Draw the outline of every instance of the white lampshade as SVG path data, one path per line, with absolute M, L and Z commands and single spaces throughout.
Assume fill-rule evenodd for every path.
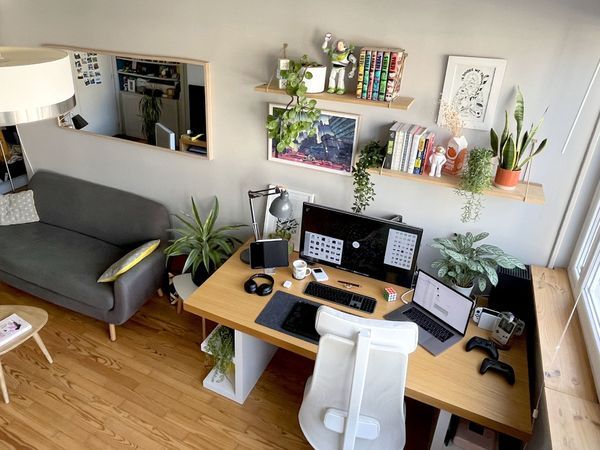
M 70 111 L 75 105 L 74 88 L 69 58 L 67 53 L 61 50 L 42 48 L 0 47 L 0 126 L 13 125 L 52 118 Z

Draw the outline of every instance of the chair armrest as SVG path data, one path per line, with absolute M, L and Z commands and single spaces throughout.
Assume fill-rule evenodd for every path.
M 164 250 L 163 246 L 159 246 L 156 250 L 118 278 L 114 283 L 114 294 L 115 304 L 113 309 L 110 314 L 110 323 L 119 325 L 126 321 L 162 286 L 162 282 L 166 272 Z

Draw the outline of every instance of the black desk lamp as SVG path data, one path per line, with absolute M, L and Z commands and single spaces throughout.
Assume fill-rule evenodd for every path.
M 253 202 L 255 198 L 271 196 L 279 194 L 279 196 L 273 200 L 268 212 L 275 217 L 282 220 L 289 219 L 292 215 L 292 205 L 289 199 L 289 194 L 284 187 L 278 186 L 277 187 L 253 191 L 249 189 L 248 193 L 253 231 L 255 240 L 260 240 L 261 236 L 255 214 Z M 248 265 L 250 261 L 249 256 L 249 249 L 244 249 L 240 255 L 240 259 Z

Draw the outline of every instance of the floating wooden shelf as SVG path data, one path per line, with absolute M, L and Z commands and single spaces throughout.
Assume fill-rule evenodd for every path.
M 398 97 L 391 102 L 377 101 L 356 98 L 355 92 L 348 92 L 342 95 L 325 93 L 310 94 L 306 94 L 307 97 L 319 100 L 337 102 L 356 104 L 393 109 L 408 110 L 414 102 L 414 98 L 408 97 Z M 282 95 L 287 95 L 285 90 L 268 84 L 262 84 L 255 87 L 254 91 L 265 93 L 270 93 Z
M 485 195 L 501 197 L 525 202 L 535 204 L 544 204 L 545 200 L 542 184 L 521 182 L 513 191 L 504 190 L 494 187 L 484 192 Z M 369 169 L 368 171 L 372 174 L 404 179 L 411 181 L 426 183 L 457 189 L 460 181 L 459 177 L 446 175 L 442 175 L 442 177 L 431 177 L 427 175 L 418 175 L 386 169 Z

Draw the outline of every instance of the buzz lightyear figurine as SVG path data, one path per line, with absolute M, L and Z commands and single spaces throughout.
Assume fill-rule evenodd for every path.
M 332 37 L 332 33 L 326 33 L 322 46 L 323 52 L 327 54 L 331 62 L 331 68 L 327 92 L 341 95 L 345 93 L 345 79 L 346 69 L 349 64 L 352 64 L 352 68 L 348 75 L 351 80 L 354 77 L 357 59 L 352 52 L 354 49 L 354 45 L 349 45 L 342 39 L 337 40 L 334 45 L 329 46 Z

